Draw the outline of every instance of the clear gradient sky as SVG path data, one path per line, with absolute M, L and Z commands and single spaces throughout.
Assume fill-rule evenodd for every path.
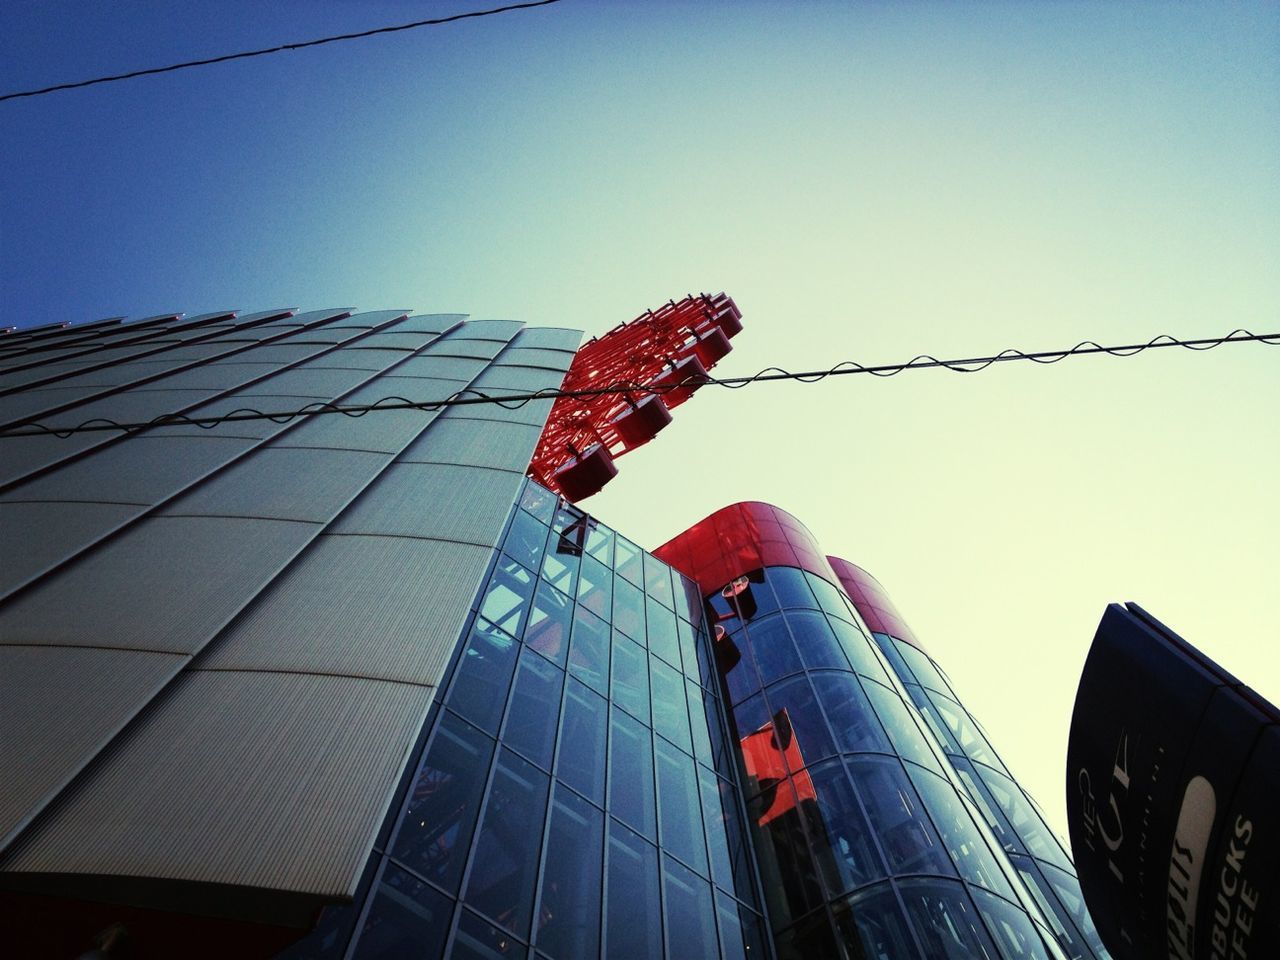
M 670 297 L 725 289 L 739 302 L 746 324 L 720 374 L 945 355 L 1065 347 L 1087 338 L 1116 343 L 1280 328 L 1280 5 L 1257 3 L 718 3 L 570 0 L 542 9 L 0 105 L 0 324 L 293 305 L 456 311 L 601 332 Z M 1125 360 L 1096 357 L 961 376 L 938 371 L 700 393 L 653 444 L 622 461 L 620 478 L 586 507 L 651 548 L 722 505 L 745 498 L 771 501 L 805 520 L 826 548 L 873 571 L 988 729 L 1009 765 L 1063 833 L 1066 734 L 1080 667 L 1105 603 L 1134 599 L 1275 701 L 1280 694 L 1280 347 L 1230 345 L 1204 355 L 1164 350 Z M 6 2 L 0 5 L 0 90 L 7 91 L 481 7 L 457 2 Z

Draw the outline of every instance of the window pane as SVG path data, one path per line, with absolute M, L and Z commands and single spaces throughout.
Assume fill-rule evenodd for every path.
M 725 636 L 715 642 L 718 668 L 724 677 L 727 687 L 730 703 L 736 703 L 756 693 L 762 688 L 749 647 L 743 630 L 739 630 L 736 634 Z
M 758 954 L 747 954 L 739 909 L 739 904 L 720 891 L 715 889 L 716 912 L 720 935 L 722 960 L 753 960 Z
M 619 534 L 616 538 L 615 555 L 615 569 L 617 573 L 638 587 L 643 586 L 643 568 L 642 553 L 641 549 Z
M 599 805 L 604 805 L 607 707 L 606 701 L 572 678 L 566 692 L 560 754 L 557 760 L 557 776 L 570 786 Z
M 606 951 L 608 956 L 638 960 L 663 960 L 663 949 L 657 854 L 657 849 L 612 819 L 609 823 L 609 837 L 606 930 Z
M 914 682 L 914 676 L 898 651 L 893 638 L 886 634 L 873 632 L 872 637 L 891 666 L 896 675 L 904 682 Z
M 851 620 L 851 615 L 848 606 L 841 593 L 835 586 L 826 580 L 805 570 L 804 574 L 810 588 L 817 598 L 819 605 L 826 613 L 843 620 Z
M 829 622 L 850 662 L 858 673 L 888 684 L 888 676 L 882 663 L 875 653 L 872 646 L 873 642 L 864 635 L 861 630 L 841 620 L 831 618 Z
M 952 758 L 952 765 L 965 787 L 970 798 L 982 813 L 993 833 L 1007 852 L 1016 853 L 1023 853 L 1023 846 L 1006 819 L 989 798 L 969 760 L 958 758 Z
M 645 598 L 641 591 L 624 579 L 614 578 L 614 626 L 633 639 L 640 643 L 645 643 L 645 627 L 644 622 Z
M 1051 960 L 1048 951 L 1027 914 L 1013 905 L 982 890 L 974 890 L 974 899 L 1002 956 L 1007 960 Z
M 829 894 L 835 895 L 865 884 L 884 875 L 884 869 L 874 849 L 869 828 L 844 768 L 837 759 L 810 769 L 809 774 L 816 800 L 802 805 L 815 858 L 825 878 Z
M 553 531 L 549 541 L 548 551 L 544 555 L 541 572 L 543 580 L 552 584 L 566 595 L 573 596 L 575 593 L 581 554 L 581 550 L 572 540 L 566 540 L 565 535 L 558 535 Z
M 678 669 L 682 666 L 675 614 L 649 596 L 646 600 L 648 646 L 650 650 Z
M 663 868 L 668 927 L 667 932 L 668 955 L 672 957 L 713 958 L 718 955 L 715 921 L 715 910 L 710 886 L 707 882 L 669 857 L 663 857 Z
M 961 884 L 947 881 L 907 880 L 900 885 L 901 894 L 926 956 L 944 960 L 993 960 L 997 955 Z
M 927 655 L 911 645 L 897 640 L 896 645 L 904 660 L 908 663 L 918 682 L 924 686 L 941 693 L 953 699 L 957 699 L 950 687 Z
M 1015 783 L 994 770 L 979 764 L 975 766 L 997 803 L 1030 853 L 1040 859 L 1049 861 L 1070 871 L 1073 867 L 1061 847 Z
M 588 527 L 586 547 L 587 553 L 608 568 L 613 568 L 613 554 L 614 534 L 612 530 L 597 522 L 591 522 Z
M 701 801 L 694 761 L 659 738 L 655 743 L 659 798 L 660 844 L 664 850 L 679 858 L 700 873 L 707 876 L 708 870 L 701 816 Z
M 911 711 L 897 693 L 875 682 L 867 682 L 864 687 L 897 752 L 902 756 L 930 769 L 940 769 L 939 762 L 930 747 L 927 739 L 913 717 Z
M 776 735 L 789 769 L 794 772 L 835 752 L 834 742 L 819 707 L 811 685 L 806 676 L 797 676 L 768 688 L 766 693 L 773 715 Z
M 831 925 L 824 911 L 802 920 L 791 928 L 778 934 L 776 942 L 778 960 L 811 960 L 818 957 L 828 958 L 838 956 Z
M 753 621 L 738 637 L 741 645 L 743 633 L 747 636 L 749 645 L 759 671 L 761 682 L 766 685 L 782 677 L 802 671 L 802 664 L 782 615 L 775 615 L 764 619 Z
M 814 795 L 811 783 L 802 775 L 803 797 L 799 798 L 790 778 L 774 781 L 758 796 L 748 803 L 748 816 L 755 834 L 755 848 L 770 917 L 775 928 L 786 926 L 795 918 L 808 912 L 823 901 L 816 868 L 803 834 L 799 808 L 800 803 L 813 803 Z
M 609 810 L 648 838 L 656 840 L 656 818 L 653 779 L 653 763 L 650 731 L 623 712 L 614 709 L 612 713 L 612 740 L 609 758 L 610 780 Z
M 945 725 L 964 754 L 971 759 L 1003 771 L 1004 767 L 976 725 L 963 707 L 945 697 L 935 694 L 929 695 Z
M 642 648 L 619 633 L 615 633 L 612 663 L 613 680 L 612 699 L 618 705 L 647 724 L 649 720 L 649 704 L 648 657 Z
M 1058 900 L 1098 956 L 1105 957 L 1106 953 L 1086 905 L 1077 879 L 1074 875 L 1045 864 L 1040 864 L 1041 871 L 1057 895 Z
M 530 569 L 537 569 L 541 561 L 549 529 L 529 514 L 521 510 L 517 510 L 504 544 L 503 551 Z
M 891 753 L 891 748 L 888 739 L 875 716 L 857 679 L 848 673 L 823 672 L 812 674 L 810 678 L 833 730 L 838 748 L 842 753 L 868 752 Z
M 477 619 L 466 648 L 457 667 L 454 682 L 447 701 L 449 707 L 492 735 L 496 735 L 511 684 L 518 644 L 511 638 Z
M 675 604 L 672 586 L 670 567 L 646 552 L 643 558 L 643 563 L 645 575 L 645 591 L 647 595 L 655 598 L 669 609 L 674 609 Z
M 464 909 L 459 920 L 457 933 L 449 955 L 450 960 L 515 960 L 528 957 L 527 948 L 505 931 Z
M 657 732 L 688 752 L 692 753 L 692 743 L 690 738 L 687 697 L 684 678 L 672 668 L 656 658 L 651 657 L 650 668 L 654 728 Z
M 1011 858 L 1023 881 L 1024 885 L 1034 898 L 1045 920 L 1050 926 L 1058 943 L 1071 958 L 1079 958 L 1088 956 L 1086 948 L 1076 934 L 1068 916 L 1051 892 L 1046 882 L 1036 869 L 1031 859 L 1024 857 Z
M 477 837 L 474 857 L 464 897 L 465 901 L 523 937 L 528 937 L 534 887 L 547 802 L 548 776 L 506 749 L 501 749 L 484 815 Z
M 610 619 L 612 615 L 612 588 L 613 576 L 608 568 L 588 557 L 583 559 L 582 564 L 577 596 L 579 603 L 602 618 Z
M 816 608 L 817 604 L 803 572 L 798 569 L 789 567 L 769 567 L 766 571 L 766 577 L 777 596 L 780 609 L 799 608 Z
M 526 644 L 561 665 L 565 664 L 574 605 L 567 596 L 544 581 L 538 588 L 524 639 Z
M 917 960 L 919 954 L 892 888 L 883 885 L 854 895 L 833 909 L 837 929 L 844 944 L 861 944 L 863 953 L 854 955 L 869 960 Z
M 569 670 L 571 674 L 603 694 L 608 693 L 610 634 L 608 623 L 579 606 L 575 612 Z
M 954 787 L 943 779 L 918 768 L 909 767 L 909 774 L 941 835 L 944 843 L 962 877 L 1012 899 L 1015 895 L 1011 886 Z
M 936 833 L 921 809 L 917 797 L 900 764 L 895 761 L 870 757 L 858 757 L 847 760 L 853 781 L 861 797 L 873 830 L 888 860 L 890 875 L 919 873 L 953 875 L 954 869 Z
M 481 796 L 494 747 L 493 742 L 476 728 L 444 711 L 428 752 L 413 782 L 404 818 L 391 853 L 419 873 L 453 893 L 457 890 L 476 820 Z
M 805 666 L 810 670 L 828 668 L 848 671 L 849 666 L 836 635 L 823 615 L 816 611 L 794 611 L 786 614 L 785 618 L 793 634 L 797 648 Z
M 689 678 L 709 688 L 713 688 L 716 683 L 716 672 L 710 656 L 705 639 L 687 620 L 677 618 L 677 629 L 683 670 Z
M 712 877 L 715 883 L 729 890 L 735 890 L 735 879 L 728 830 L 738 828 L 736 818 L 731 819 L 731 810 L 726 806 L 732 804 L 733 798 L 721 794 L 721 781 L 707 768 L 699 766 L 697 770 Z
M 440 957 L 448 930 L 453 909 L 453 902 L 393 864 L 388 862 L 361 932 L 354 956 L 360 960 L 389 960 L 410 955 L 427 960 Z
M 558 499 L 554 494 L 534 482 L 528 481 L 521 495 L 520 506 L 545 524 L 550 524 Z
M 713 751 L 709 723 L 714 723 L 714 717 L 706 712 L 707 706 L 704 702 L 704 695 L 710 697 L 694 682 L 686 679 L 685 686 L 690 723 L 693 740 L 693 751 L 696 758 L 714 768 L 717 759 Z
M 545 768 L 550 769 L 560 703 L 560 693 L 564 675 L 559 669 L 531 650 L 527 649 L 522 651 L 511 703 L 502 738 L 503 742 Z
M 535 579 L 531 573 L 519 564 L 505 556 L 500 556 L 489 582 L 479 611 L 482 616 L 514 637 L 521 635 L 530 600 L 532 596 Z
M 700 623 L 702 616 L 702 601 L 700 591 L 695 583 L 682 575 L 679 571 L 672 570 L 676 614 L 694 624 Z
M 598 953 L 601 903 L 601 882 L 604 822 L 602 813 L 563 787 L 556 787 L 543 872 L 535 944 L 538 950 L 560 960 L 571 960 L 594 956 Z
M 964 755 L 925 689 L 914 683 L 904 683 L 904 687 L 911 701 L 937 741 L 949 755 L 959 757 Z

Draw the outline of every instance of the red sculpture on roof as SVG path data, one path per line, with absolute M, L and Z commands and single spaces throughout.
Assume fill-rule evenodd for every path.
M 702 384 L 702 378 L 732 349 L 729 340 L 741 330 L 741 312 L 725 293 L 703 294 L 668 303 L 585 343 L 578 351 L 562 385 L 563 391 L 588 391 L 620 384 L 635 385 L 635 391 L 557 397 L 528 469 L 528 476 L 574 503 L 596 493 L 617 474 L 616 458 L 645 444 L 672 420 L 669 411 L 688 399 Z M 655 394 L 645 387 L 667 387 Z

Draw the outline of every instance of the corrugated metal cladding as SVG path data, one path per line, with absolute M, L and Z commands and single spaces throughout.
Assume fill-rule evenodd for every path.
M 133 892 L 174 880 L 240 890 L 217 909 L 244 902 L 243 888 L 328 900 L 350 896 L 517 493 L 551 401 L 512 409 L 496 405 L 457 407 L 444 412 L 380 411 L 356 419 L 329 413 L 279 424 L 265 419 L 53 437 L 0 437 L 0 535 L 5 557 L 0 593 L 0 888 L 91 896 L 106 877 L 130 878 Z M 526 392 L 559 387 L 582 335 L 575 330 L 524 330 L 517 321 L 466 322 L 464 316 L 277 310 L 247 315 L 222 312 L 184 320 L 172 315 L 135 323 L 109 322 L 0 338 L 0 430 L 31 420 L 66 428 L 96 417 L 139 423 L 164 414 L 223 415 L 239 410 L 288 411 L 317 400 L 364 404 L 389 396 L 430 401 L 470 388 Z

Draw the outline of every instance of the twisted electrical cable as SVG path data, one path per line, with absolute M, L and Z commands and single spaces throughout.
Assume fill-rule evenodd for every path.
M 717 378 L 706 375 L 695 375 L 665 384 L 643 384 L 621 381 L 605 386 L 572 390 L 545 389 L 530 393 L 492 395 L 468 387 L 439 400 L 415 401 L 399 396 L 384 397 L 370 404 L 342 405 L 322 400 L 290 411 L 264 412 L 248 406 L 228 413 L 203 417 L 169 413 L 145 422 L 120 422 L 107 418 L 95 418 L 67 428 L 36 422 L 21 423 L 0 430 L 0 437 L 50 435 L 65 439 L 76 433 L 114 431 L 130 433 L 155 427 L 181 425 L 210 429 L 222 423 L 250 420 L 267 420 L 282 424 L 297 418 L 336 413 L 355 418 L 377 411 L 413 409 L 425 411 L 479 404 L 494 404 L 512 411 L 538 400 L 587 397 L 605 395 L 661 394 L 686 387 L 712 385 L 736 390 L 754 383 L 789 380 L 812 384 L 833 376 L 863 373 L 885 378 L 916 369 L 942 368 L 958 373 L 975 373 L 1001 362 L 1028 360 L 1040 364 L 1052 364 L 1072 356 L 1103 353 L 1126 358 L 1151 349 L 1174 346 L 1204 352 L 1226 343 L 1260 342 L 1269 345 L 1280 345 L 1280 333 L 1256 334 L 1239 328 L 1222 337 L 1181 340 L 1162 334 L 1145 343 L 1107 347 L 1087 339 L 1068 350 L 1025 352 L 1010 348 L 992 356 L 945 360 L 921 353 L 908 362 L 867 366 L 848 359 L 828 369 L 792 373 L 774 365 L 749 376 Z

